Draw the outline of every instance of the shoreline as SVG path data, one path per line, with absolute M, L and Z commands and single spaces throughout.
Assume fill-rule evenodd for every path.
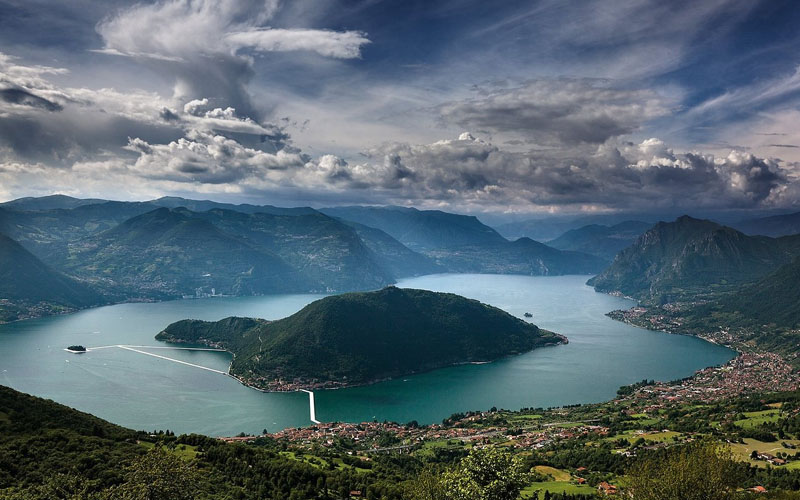
M 284 389 L 269 388 L 269 382 L 266 388 L 248 381 L 242 376 L 232 372 L 233 361 L 237 355 L 218 344 L 199 342 L 200 343 L 186 342 L 176 339 L 167 339 L 158 341 L 175 344 L 195 344 L 210 347 L 214 347 L 221 352 L 226 352 L 232 356 L 227 375 L 247 387 L 263 393 L 280 393 L 303 392 L 322 390 L 335 390 L 369 386 L 406 377 L 458 366 L 489 364 L 501 359 L 505 359 L 525 354 L 541 348 L 554 347 L 570 344 L 566 336 L 545 330 L 556 335 L 560 341 L 554 343 L 537 346 L 527 351 L 500 357 L 494 360 L 484 361 L 471 361 L 459 362 L 424 370 L 411 372 L 358 383 L 348 383 L 333 381 L 314 383 L 292 382 L 281 385 L 290 386 Z

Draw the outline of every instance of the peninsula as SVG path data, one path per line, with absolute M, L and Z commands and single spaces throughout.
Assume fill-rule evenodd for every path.
M 566 343 L 566 337 L 539 328 L 494 307 L 453 294 L 388 287 L 378 291 L 337 295 L 315 301 L 293 315 L 277 321 L 233 317 L 214 322 L 183 320 L 170 325 L 156 336 L 158 340 L 180 343 L 197 343 L 226 349 L 235 355 L 229 373 L 246 384 L 262 390 L 279 391 L 364 385 L 386 379 L 464 363 L 486 362 L 545 346 Z

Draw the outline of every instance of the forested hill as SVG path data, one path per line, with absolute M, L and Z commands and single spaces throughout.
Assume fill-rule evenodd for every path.
M 81 308 L 102 303 L 103 298 L 84 284 L 50 268 L 15 241 L 0 233 L 0 300 L 0 321 L 7 321 L 16 319 L 30 309 L 43 309 L 52 312 Z
M 0 497 L 4 500 L 35 500 L 80 499 L 103 500 L 136 499 L 193 500 L 234 499 L 252 500 L 269 498 L 280 499 L 348 498 L 348 491 L 371 488 L 389 495 L 390 500 L 405 498 L 398 474 L 410 474 L 398 466 L 390 466 L 386 473 L 356 474 L 356 467 L 345 465 L 324 469 L 282 454 L 271 439 L 262 439 L 253 445 L 230 443 L 195 434 L 176 437 L 169 431 L 147 432 L 130 430 L 48 400 L 30 396 L 0 385 Z
M 723 295 L 716 300 L 689 309 L 682 320 L 687 328 L 711 331 L 723 328 L 732 329 L 745 341 L 755 344 L 768 351 L 795 354 L 798 350 L 798 330 L 800 323 L 800 256 L 790 263 L 785 265 L 754 283 L 740 288 L 734 292 Z
M 494 307 L 453 294 L 388 287 L 375 292 L 342 294 L 318 300 L 288 318 L 272 322 L 241 318 L 228 318 L 218 322 L 187 320 L 174 323 L 156 336 L 160 340 L 179 342 L 199 342 L 223 346 L 236 355 L 231 368 L 233 374 L 254 385 L 274 389 L 286 388 L 286 384 L 296 382 L 304 386 L 361 384 L 396 376 L 438 368 L 460 363 L 490 361 L 505 356 L 525 352 L 537 347 L 565 342 L 564 337 L 541 329 Z
M 755 281 L 792 260 L 794 256 L 800 254 L 800 235 L 774 239 L 762 236 L 748 236 L 738 231 L 709 221 L 683 216 L 672 222 L 660 222 L 637 239 L 635 243 L 618 254 L 613 263 L 599 275 L 588 282 L 599 291 L 618 292 L 651 303 L 667 302 L 683 299 L 695 299 L 709 293 L 730 290 L 742 284 Z

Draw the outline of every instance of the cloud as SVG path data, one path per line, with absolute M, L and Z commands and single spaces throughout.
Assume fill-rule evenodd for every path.
M 64 107 L 57 103 L 48 100 L 42 97 L 36 95 L 26 90 L 18 88 L 8 88 L 4 89 L 0 89 L 0 99 L 8 103 L 44 109 L 48 111 L 61 111 Z
M 278 180 L 278 176 L 270 176 L 270 170 L 286 170 L 292 168 L 301 168 L 304 164 L 303 157 L 299 154 L 281 150 L 274 154 L 247 147 L 230 138 L 207 131 L 199 130 L 190 130 L 186 136 L 170 143 L 152 145 L 138 138 L 130 139 L 126 149 L 138 153 L 139 157 L 130 170 L 144 178 L 203 184 L 234 184 L 242 182 L 261 182 L 270 177 Z
M 361 47 L 369 42 L 364 33 L 353 31 L 339 32 L 327 30 L 295 29 L 252 29 L 248 31 L 230 33 L 225 36 L 225 40 L 236 51 L 247 48 L 260 52 L 311 51 L 323 56 L 344 59 L 358 58 L 361 54 Z
M 549 79 L 531 81 L 519 87 L 491 89 L 474 98 L 448 103 L 439 108 L 442 120 L 462 126 L 521 136 L 529 142 L 544 144 L 556 142 L 569 145 L 582 143 L 599 144 L 611 138 L 631 133 L 649 120 L 666 114 L 668 109 L 663 99 L 651 90 L 614 89 L 608 81 L 585 79 Z
M 97 29 L 105 45 L 99 52 L 115 55 L 129 56 L 147 64 L 163 74 L 171 74 L 176 78 L 175 97 L 188 101 L 202 97 L 210 98 L 215 107 L 233 107 L 243 115 L 258 119 L 263 113 L 253 102 L 246 88 L 253 75 L 253 53 L 307 51 L 326 57 L 344 59 L 360 57 L 361 47 L 370 42 L 363 33 L 354 31 L 273 28 L 263 25 L 275 16 L 279 6 L 278 0 L 162 0 L 149 4 L 138 4 L 123 10 L 99 23 Z

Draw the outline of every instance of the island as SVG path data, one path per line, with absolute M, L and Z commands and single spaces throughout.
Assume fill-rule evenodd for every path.
M 69 352 L 78 353 L 83 353 L 87 352 L 87 350 L 85 346 L 81 345 L 71 345 L 65 349 Z
M 176 343 L 201 344 L 230 351 L 234 355 L 229 374 L 249 386 L 268 391 L 284 391 L 364 385 L 391 378 L 459 364 L 482 363 L 529 351 L 535 348 L 567 343 L 566 337 L 537 327 L 492 306 L 453 294 L 388 287 L 378 291 L 340 294 L 315 301 L 289 317 L 275 321 L 250 318 L 231 317 L 215 322 L 184 320 L 171 324 L 156 336 L 158 340 Z

